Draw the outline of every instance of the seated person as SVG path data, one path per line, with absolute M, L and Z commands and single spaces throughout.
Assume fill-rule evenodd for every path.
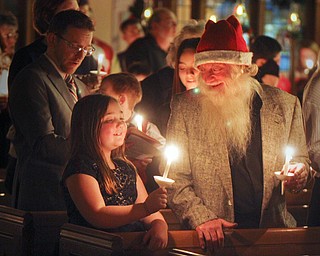
M 69 220 L 73 224 L 103 229 L 109 232 L 122 232 L 147 230 L 143 240 L 151 250 L 166 248 L 168 237 L 168 227 L 162 215 L 158 211 L 166 207 L 167 200 L 166 189 L 159 188 L 148 196 L 147 192 L 133 164 L 123 154 L 125 137 L 127 128 L 119 103 L 113 98 L 100 94 L 93 94 L 81 99 L 76 103 L 72 116 L 70 137 L 71 141 L 71 157 L 63 174 L 62 181 Z
M 124 115 L 125 121 L 131 125 L 136 125 L 134 118 L 134 108 L 137 103 L 141 100 L 142 94 L 141 86 L 140 84 L 133 74 L 125 73 L 117 73 L 115 74 L 111 74 L 104 78 L 101 84 L 99 92 L 108 95 L 117 99 L 122 108 Z M 165 144 L 166 140 L 160 133 L 158 129 L 155 125 L 151 123 L 146 120 L 144 120 L 142 127 L 142 132 L 155 139 L 163 146 L 159 148 L 161 150 Z M 147 182 L 147 177 L 146 170 L 147 166 L 152 160 L 152 158 L 148 157 L 144 159 L 134 159 L 128 158 L 133 161 L 138 170 L 138 171 L 145 185 Z M 128 144 L 126 152 L 129 154 L 130 148 Z

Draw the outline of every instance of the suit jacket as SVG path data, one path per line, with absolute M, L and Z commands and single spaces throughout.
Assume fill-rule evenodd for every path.
M 9 105 L 13 123 L 16 130 L 14 141 L 14 145 L 17 152 L 18 160 L 15 177 L 14 192 L 15 206 L 20 209 L 36 211 L 61 210 L 65 209 L 64 200 L 60 190 L 59 182 L 67 161 L 69 152 L 69 146 L 68 139 L 70 128 L 72 110 L 75 104 L 64 80 L 46 56 L 42 55 L 33 63 L 29 65 L 18 74 L 10 90 Z M 86 87 L 80 80 L 75 79 L 78 89 L 80 98 L 89 93 Z
M 172 113 L 169 121 L 167 133 L 167 142 L 175 144 L 181 149 L 179 160 L 173 163 L 168 176 L 176 181 L 168 192 L 169 204 L 181 221 L 194 228 L 203 223 L 216 218 L 221 218 L 234 222 L 234 201 L 232 187 L 232 181 L 227 149 L 221 134 L 217 133 L 215 138 L 211 139 L 207 138 L 202 128 L 200 114 L 199 95 L 187 92 L 175 96 L 172 105 Z M 289 227 L 297 225 L 294 218 L 286 211 L 285 198 L 280 192 L 281 182 L 275 177 L 274 172 L 281 170 L 285 160 L 284 147 L 289 145 L 295 148 L 295 161 L 305 163 L 309 171 L 308 158 L 303 126 L 300 103 L 296 97 L 278 89 L 264 85 L 260 96 L 263 103 L 260 113 L 261 121 L 263 169 L 263 197 L 260 223 L 260 227 Z

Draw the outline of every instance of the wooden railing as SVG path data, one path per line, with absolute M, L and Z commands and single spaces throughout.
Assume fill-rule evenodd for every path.
M 177 230 L 169 231 L 169 241 L 167 249 L 156 251 L 149 251 L 143 244 L 142 240 L 145 233 L 141 232 L 120 233 L 112 234 L 92 229 L 69 224 L 65 224 L 62 228 L 60 242 L 60 256 L 66 256 L 75 255 L 79 256 L 92 255 L 148 255 L 152 256 L 159 255 L 208 255 L 205 250 L 200 249 L 196 231 L 188 230 Z M 267 255 L 278 255 L 289 256 L 300 255 L 320 255 L 320 228 L 298 228 L 286 229 L 273 228 L 269 229 L 248 229 L 230 230 L 225 232 L 225 244 L 223 248 L 214 254 L 217 255 L 242 255 L 246 256 Z
M 25 212 L 0 205 L 0 256 L 39 255 L 83 256 L 88 255 L 195 255 L 190 252 L 200 255 L 206 255 L 206 252 L 200 248 L 196 232 L 192 230 L 181 230 L 181 227 L 175 215 L 168 209 L 161 211 L 169 225 L 169 241 L 167 249 L 154 252 L 150 251 L 143 245 L 142 240 L 145 232 L 119 233 L 109 233 L 95 229 L 87 228 L 66 223 L 67 219 L 66 212 Z M 281 229 L 277 228 L 271 229 L 237 229 L 225 231 L 225 247 L 214 255 L 243 255 L 247 256 L 256 255 L 320 255 L 320 227 L 314 228 L 301 228 Z

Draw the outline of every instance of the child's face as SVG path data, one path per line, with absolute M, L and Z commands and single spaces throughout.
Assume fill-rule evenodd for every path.
M 101 129 L 99 137 L 100 146 L 104 153 L 110 154 L 112 150 L 122 145 L 124 141 L 127 129 L 126 125 L 124 121 L 123 114 L 118 103 L 114 101 L 110 101 L 108 108 L 104 116 L 101 121 L 102 123 Z
M 119 103 L 123 112 L 123 116 L 125 121 L 127 121 L 131 118 L 134 106 L 129 106 L 128 97 L 128 96 L 126 93 L 118 94 L 113 91 L 112 88 L 113 87 L 111 83 L 107 81 L 102 83 L 100 89 L 100 93 L 110 96 L 118 100 Z
M 189 49 L 189 48 L 184 50 L 180 57 L 178 67 L 179 77 L 182 83 L 186 88 L 186 90 L 192 89 L 198 86 L 197 85 L 197 84 L 199 72 L 194 66 L 194 58 L 195 50 L 193 49 Z

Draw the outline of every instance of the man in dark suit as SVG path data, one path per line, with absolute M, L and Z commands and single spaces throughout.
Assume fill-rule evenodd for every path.
M 67 10 L 59 13 L 55 16 L 50 24 L 47 36 L 47 51 L 33 63 L 29 65 L 18 74 L 9 91 L 9 106 L 13 123 L 16 130 L 14 142 L 18 160 L 13 189 L 14 205 L 19 209 L 33 211 L 65 210 L 64 200 L 60 190 L 59 182 L 69 155 L 69 144 L 68 140 L 72 110 L 77 99 L 89 93 L 86 87 L 80 80 L 73 78 L 69 84 L 64 80 L 75 72 L 85 57 L 91 55 L 94 50 L 91 44 L 94 28 L 91 19 L 81 12 L 73 10 Z

